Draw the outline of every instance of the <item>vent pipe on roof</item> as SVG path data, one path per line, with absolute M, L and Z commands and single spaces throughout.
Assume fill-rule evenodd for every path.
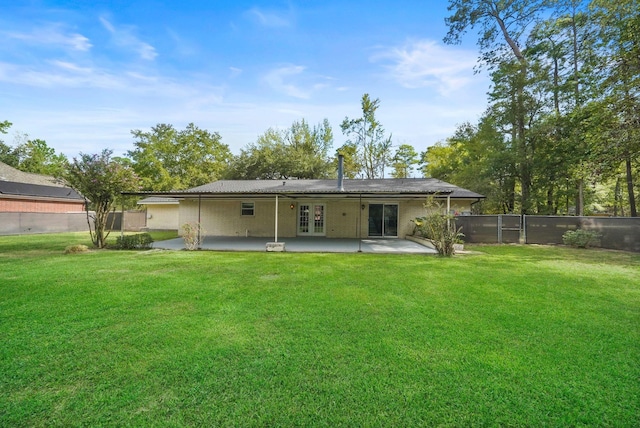
M 343 183 L 344 173 L 344 157 L 341 153 L 338 156 L 338 180 L 337 184 L 339 192 L 340 191 L 344 191 Z

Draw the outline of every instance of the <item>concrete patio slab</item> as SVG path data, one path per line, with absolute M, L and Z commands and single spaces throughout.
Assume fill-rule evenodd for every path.
M 281 238 L 277 241 L 284 244 L 286 252 L 352 253 L 359 252 L 369 253 L 430 254 L 438 254 L 435 250 L 415 242 L 402 239 L 390 239 L 386 238 L 376 239 L 338 239 L 311 237 L 297 237 L 293 238 Z M 256 251 L 265 252 L 268 244 L 274 242 L 274 238 L 237 237 L 205 237 L 201 246 L 202 250 L 229 251 Z M 184 242 L 182 238 L 153 242 L 153 248 L 161 249 L 180 250 L 184 249 Z

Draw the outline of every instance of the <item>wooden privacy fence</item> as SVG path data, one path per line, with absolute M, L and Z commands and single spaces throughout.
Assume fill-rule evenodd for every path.
M 132 211 L 118 212 L 110 213 L 107 220 L 107 225 L 109 226 L 113 223 L 111 230 L 118 231 L 122 230 L 122 219 L 124 213 L 124 231 L 133 231 L 137 232 L 146 228 L 146 211 L 130 210 Z
M 582 229 L 597 232 L 600 236 L 598 246 L 604 248 L 640 252 L 640 218 L 614 217 L 582 217 L 560 216 L 510 215 L 481 215 L 477 216 L 462 216 L 456 217 L 456 225 L 462 228 L 467 243 L 515 243 L 538 244 L 561 244 L 563 234 L 569 230 Z

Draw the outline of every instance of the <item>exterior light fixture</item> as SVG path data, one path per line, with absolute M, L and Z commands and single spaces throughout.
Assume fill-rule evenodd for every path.
M 295 204 L 293 203 L 290 204 L 290 208 L 292 211 L 295 207 Z

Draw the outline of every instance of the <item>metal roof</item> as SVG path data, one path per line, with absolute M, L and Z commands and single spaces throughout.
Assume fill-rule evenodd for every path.
M 340 197 L 351 197 L 363 195 L 371 196 L 398 197 L 422 197 L 428 195 L 448 195 L 452 198 L 477 199 L 484 198 L 484 196 L 466 189 L 432 178 L 410 178 L 406 179 L 343 179 L 343 189 L 338 189 L 337 180 L 326 179 L 322 180 L 221 180 L 182 191 L 124 193 L 152 196 L 187 198 L 192 197 L 218 197 L 261 196 L 278 195 L 294 197 L 302 197 L 306 195 L 322 195 Z

